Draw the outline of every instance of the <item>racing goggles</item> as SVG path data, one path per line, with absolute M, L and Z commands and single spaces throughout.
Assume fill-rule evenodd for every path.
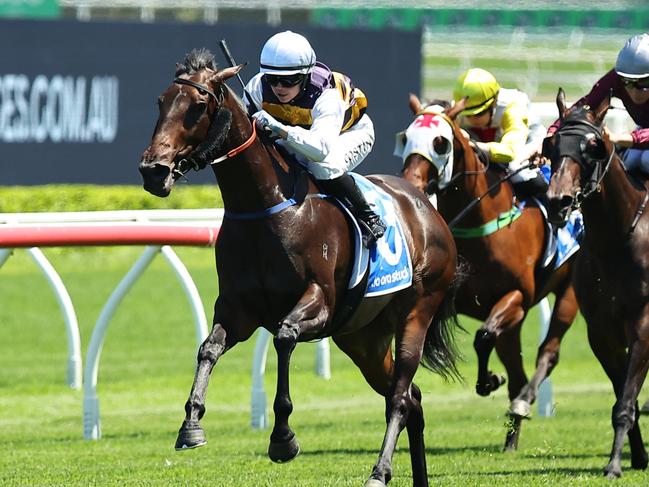
M 271 86 L 275 86 L 280 85 L 283 87 L 288 88 L 295 86 L 301 83 L 304 79 L 305 75 L 300 73 L 292 75 L 284 75 L 266 74 L 264 75 L 266 80 Z
M 632 87 L 640 91 L 649 91 L 649 77 L 642 78 L 638 79 L 633 79 L 622 77 L 621 80 L 625 87 Z

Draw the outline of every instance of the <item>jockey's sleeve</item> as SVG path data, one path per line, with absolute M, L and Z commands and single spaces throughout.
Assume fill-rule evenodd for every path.
M 336 89 L 325 89 L 315 103 L 312 109 L 312 126 L 308 129 L 297 126 L 287 127 L 287 133 L 286 144 L 292 149 L 315 162 L 321 162 L 326 158 L 339 136 L 343 125 L 345 108 L 344 103 Z
M 251 115 L 257 112 L 262 106 L 262 88 L 261 79 L 264 74 L 258 73 L 249 81 L 244 89 L 242 99 L 246 108 L 248 115 Z M 251 100 L 254 105 L 251 105 Z
M 527 108 L 523 103 L 513 102 L 506 107 L 502 117 L 501 124 L 502 136 L 498 142 L 488 142 L 490 160 L 497 163 L 508 163 L 516 159 L 519 154 L 526 143 L 529 131 L 528 124 L 528 112 Z
M 633 140 L 633 144 L 632 148 L 637 149 L 645 150 L 649 149 L 649 128 L 637 128 L 631 132 L 632 140 Z
M 598 107 L 603 100 L 611 93 L 615 96 L 620 96 L 616 92 L 615 82 L 617 77 L 615 70 L 611 70 L 597 81 L 589 93 L 578 100 L 572 105 L 572 107 L 584 105 L 588 105 L 594 108 Z M 558 128 L 560 124 L 560 120 L 558 117 L 550 126 L 547 132 L 547 136 L 552 136 Z

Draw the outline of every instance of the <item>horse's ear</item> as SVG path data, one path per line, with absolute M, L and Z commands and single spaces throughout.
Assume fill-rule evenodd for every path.
M 566 113 L 565 94 L 564 90 L 560 87 L 559 87 L 556 99 L 556 102 L 559 113 L 559 117 L 562 121 Z
M 409 95 L 409 106 L 412 112 L 416 115 L 421 112 L 422 108 L 421 101 L 415 94 L 411 93 Z
M 216 78 L 221 81 L 225 81 L 234 76 L 244 67 L 247 65 L 247 61 L 246 63 L 241 64 L 221 70 L 216 73 Z
M 611 93 L 609 92 L 608 96 L 602 101 L 595 111 L 595 120 L 597 124 L 601 124 L 610 106 L 611 98 Z
M 465 97 L 457 102 L 450 108 L 446 111 L 446 115 L 452 120 L 455 120 L 459 113 L 463 111 L 466 105 L 468 98 L 469 97 Z

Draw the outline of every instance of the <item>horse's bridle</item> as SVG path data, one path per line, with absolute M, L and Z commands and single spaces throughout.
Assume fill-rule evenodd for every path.
M 483 170 L 475 171 L 462 171 L 452 175 L 448 182 L 443 189 L 439 190 L 443 191 L 451 186 L 453 182 L 463 177 L 473 175 L 478 175 L 486 173 L 489 167 L 489 163 L 487 160 Z M 436 170 L 438 176 L 437 179 L 429 178 L 426 187 L 426 192 L 429 194 L 437 194 L 437 190 L 429 193 L 429 189 L 434 184 L 438 189 L 439 174 L 444 172 L 447 165 L 451 162 L 451 158 L 449 157 L 445 164 L 444 164 L 439 171 L 430 161 L 428 161 Z M 446 113 L 441 112 L 435 114 L 443 119 L 452 129 L 454 138 L 457 136 L 455 132 L 455 123 Z M 423 113 L 427 113 L 424 109 L 416 114 L 417 117 Z M 464 152 L 464 148 L 462 146 L 462 152 Z
M 590 195 L 599 190 L 601 182 L 608 170 L 615 154 L 614 149 L 608 157 L 603 141 L 601 127 L 597 126 L 586 120 L 573 120 L 567 119 L 559 128 L 555 134 L 556 140 L 552 159 L 559 159 L 559 166 L 567 159 L 573 160 L 584 170 L 588 172 L 587 181 L 581 184 L 583 190 L 577 190 L 573 196 L 571 211 L 579 209 L 583 201 Z M 596 151 L 601 153 L 592 154 L 587 151 L 588 144 L 593 138 L 596 142 Z M 563 136 L 566 143 L 561 143 Z
M 174 83 L 178 84 L 187 85 L 196 88 L 199 92 L 207 94 L 215 102 L 217 114 L 215 118 L 219 118 L 219 112 L 225 97 L 222 86 L 218 96 L 205 85 L 198 83 L 186 78 L 175 77 Z M 239 146 L 226 153 L 226 154 L 212 160 L 209 164 L 213 165 L 235 156 L 245 150 L 253 143 L 256 138 L 256 124 L 252 120 L 252 133 L 250 137 Z M 186 173 L 192 169 L 197 171 L 203 168 L 190 155 L 176 162 L 172 171 L 178 177 L 184 177 Z
M 224 95 L 222 91 L 220 91 L 218 96 L 205 85 L 195 82 L 189 79 L 177 77 L 174 79 L 174 83 L 187 85 L 196 88 L 199 92 L 204 93 L 210 96 L 215 102 L 218 108 L 223 101 Z

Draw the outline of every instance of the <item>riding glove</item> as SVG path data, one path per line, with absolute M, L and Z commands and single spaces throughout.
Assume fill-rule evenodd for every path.
M 287 132 L 287 127 L 283 124 L 278 121 L 265 110 L 260 110 L 252 115 L 262 127 L 267 128 L 275 134 L 280 135 Z

